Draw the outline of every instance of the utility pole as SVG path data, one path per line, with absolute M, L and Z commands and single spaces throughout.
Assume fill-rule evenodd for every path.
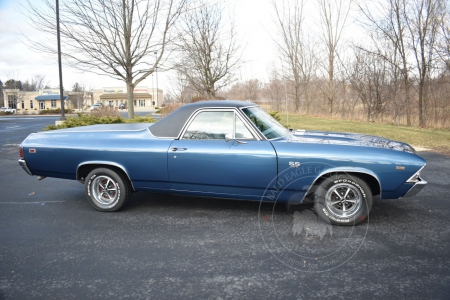
M 57 36 L 58 56 L 59 76 L 60 93 L 61 109 L 61 115 L 60 120 L 63 121 L 66 119 L 64 109 L 65 111 L 64 104 L 63 86 L 62 75 L 61 52 L 60 34 L 59 15 L 59 0 L 56 0 L 56 12 L 57 32 Z
M 157 89 L 156 94 L 157 92 L 156 97 L 156 105 L 159 106 L 158 101 L 159 94 L 158 87 L 158 83 L 157 68 L 157 51 L 154 51 L 156 62 L 156 81 Z

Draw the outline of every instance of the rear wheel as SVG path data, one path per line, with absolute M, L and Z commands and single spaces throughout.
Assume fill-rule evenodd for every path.
M 87 199 L 94 208 L 100 211 L 110 212 L 119 210 L 131 198 L 132 192 L 128 179 L 122 174 L 107 168 L 98 168 L 90 172 L 85 183 L 85 191 Z
M 364 221 L 368 216 L 373 202 L 371 189 L 364 180 L 354 176 L 339 174 L 326 179 L 322 182 L 316 191 L 315 196 L 315 209 L 320 218 L 328 223 L 336 225 L 348 225 L 346 226 L 356 225 Z

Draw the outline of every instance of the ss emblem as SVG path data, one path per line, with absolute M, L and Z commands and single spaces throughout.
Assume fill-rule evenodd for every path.
M 300 166 L 300 162 L 289 162 L 289 166 L 292 168 L 298 168 Z

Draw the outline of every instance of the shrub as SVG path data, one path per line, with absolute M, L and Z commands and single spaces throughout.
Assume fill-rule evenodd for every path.
M 121 116 L 108 116 L 98 117 L 91 114 L 86 114 L 78 113 L 78 117 L 69 117 L 65 120 L 63 124 L 59 125 L 46 125 L 48 126 L 42 130 L 44 131 L 76 127 L 85 126 L 99 124 L 108 124 L 131 123 L 153 123 L 157 121 L 150 116 L 143 117 L 137 116 L 133 119 L 127 119 Z
M 61 109 L 59 108 L 55 109 L 53 109 L 51 110 L 47 109 L 39 111 L 40 116 L 41 115 L 52 114 L 61 114 Z M 67 115 L 67 113 L 72 113 L 72 110 L 66 109 L 64 109 L 64 111 Z
M 111 117 L 117 117 L 121 116 L 120 112 L 116 108 L 108 106 L 102 106 L 104 107 L 99 107 L 90 111 L 90 114 L 95 117 L 100 117 L 98 118 L 110 116 Z
M 275 119 L 280 122 L 281 121 L 281 117 L 279 116 L 277 111 L 272 111 L 274 112 L 269 112 L 270 115 Z

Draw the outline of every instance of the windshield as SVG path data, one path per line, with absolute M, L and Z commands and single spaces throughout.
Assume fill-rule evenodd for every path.
M 278 138 L 284 136 L 288 133 L 288 130 L 279 123 L 271 116 L 265 112 L 262 108 L 258 107 L 252 107 L 248 108 L 244 108 L 243 111 L 247 116 L 255 125 L 267 139 L 271 139 Z

